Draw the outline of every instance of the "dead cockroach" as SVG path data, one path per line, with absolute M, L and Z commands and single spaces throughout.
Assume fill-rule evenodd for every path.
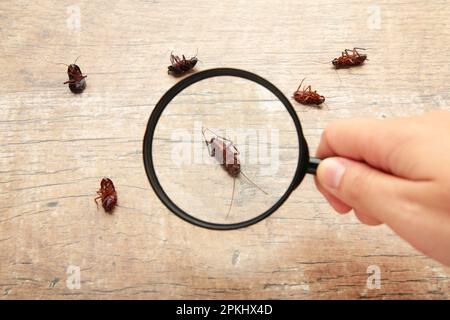
M 358 66 L 364 63 L 364 62 L 367 58 L 367 54 L 361 54 L 356 50 L 367 50 L 363 48 L 353 48 L 353 50 L 347 49 L 345 49 L 341 56 L 332 60 L 332 62 L 333 66 L 337 69 L 355 67 L 353 66 Z
M 202 128 L 202 133 L 210 156 L 215 158 L 218 163 L 222 166 L 233 179 L 233 183 L 232 194 L 230 205 L 225 220 L 227 219 L 231 211 L 232 206 L 234 198 L 236 178 L 241 174 L 243 176 L 253 185 L 265 194 L 268 194 L 266 192 L 247 177 L 241 169 L 241 164 L 239 158 L 240 153 L 232 141 L 224 137 L 219 136 L 209 129 L 205 128 Z M 207 131 L 211 132 L 214 136 L 208 141 L 205 135 L 206 130 Z
M 175 76 L 179 76 L 185 73 L 194 68 L 198 61 L 197 57 L 195 56 L 187 60 L 183 54 L 181 58 L 171 53 L 170 58 L 171 65 L 169 66 L 168 67 L 168 74 L 171 74 Z
M 302 104 L 307 105 L 318 105 L 322 104 L 326 100 L 324 96 L 318 94 L 317 91 L 312 91 L 311 86 L 301 88 L 301 87 L 303 83 L 306 78 L 304 78 L 300 84 L 297 90 L 294 92 L 293 97 L 296 101 Z
M 65 84 L 69 84 L 69 89 L 74 93 L 79 93 L 83 92 L 86 87 L 86 82 L 85 77 L 86 79 L 87 75 L 83 75 L 80 68 L 76 63 L 79 57 L 78 57 L 73 64 L 67 65 L 68 67 L 67 73 L 69 78 L 69 80 L 63 83 Z
M 108 178 L 103 178 L 101 181 L 100 188 L 97 192 L 98 196 L 94 199 L 98 207 L 98 203 L 97 200 L 100 199 L 105 212 L 111 213 L 116 205 L 117 205 L 117 193 L 114 186 L 113 181 Z

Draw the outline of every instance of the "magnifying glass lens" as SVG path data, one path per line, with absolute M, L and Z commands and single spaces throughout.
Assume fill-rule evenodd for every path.
M 242 78 L 230 76 L 221 76 L 208 78 L 192 84 L 177 94 L 164 109 L 154 130 L 152 146 L 152 160 L 157 179 L 165 194 L 176 206 L 195 219 L 214 224 L 234 224 L 256 218 L 269 210 L 287 193 L 292 182 L 299 162 L 299 136 L 293 119 L 282 102 L 269 90 L 255 82 Z

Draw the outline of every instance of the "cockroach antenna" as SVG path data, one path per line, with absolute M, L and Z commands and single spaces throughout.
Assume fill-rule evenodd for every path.
M 241 170 L 240 173 L 253 185 L 265 194 L 267 195 L 268 193 L 265 191 L 255 183 Z
M 236 181 L 236 177 L 234 177 L 233 180 L 232 195 L 229 208 L 227 214 L 225 218 L 225 220 L 227 220 L 231 211 L 234 199 L 235 187 Z
M 81 56 L 82 55 L 78 56 L 75 60 L 73 64 L 76 64 L 77 61 Z
M 195 59 L 196 57 L 197 61 L 203 64 L 203 61 L 198 58 L 197 59 L 198 51 L 198 47 L 196 50 L 196 53 L 194 57 Z
M 320 64 L 327 64 L 327 65 L 334 62 L 332 61 L 334 60 L 332 60 L 325 62 L 321 62 L 313 61 L 313 63 Z M 336 68 L 334 68 L 335 71 L 338 77 L 340 85 L 341 83 L 342 85 L 342 82 L 338 72 Z
M 312 61 L 312 63 L 319 64 L 328 64 L 332 62 L 332 60 L 326 62 Z
M 342 82 L 338 71 L 335 67 L 334 69 L 338 77 L 340 85 L 342 84 Z
M 51 62 L 45 59 L 45 63 L 46 62 L 50 64 L 59 65 L 63 65 L 68 67 L 70 65 L 63 63 L 57 63 Z

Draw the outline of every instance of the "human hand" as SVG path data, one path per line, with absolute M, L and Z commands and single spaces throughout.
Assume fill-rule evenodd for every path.
M 357 119 L 338 121 L 327 126 L 323 134 L 317 153 L 317 157 L 324 159 L 317 169 L 316 185 L 337 212 L 346 213 L 353 209 L 360 222 L 370 225 L 386 224 L 399 235 L 423 253 L 445 264 L 450 266 L 450 112 L 438 111 L 416 117 L 378 120 L 368 119 Z

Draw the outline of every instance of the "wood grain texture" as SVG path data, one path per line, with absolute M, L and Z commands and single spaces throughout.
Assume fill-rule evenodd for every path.
M 142 140 L 148 118 L 156 102 L 177 80 L 167 75 L 168 56 L 172 50 L 190 55 L 199 50 L 199 70 L 226 66 L 246 69 L 262 75 L 290 96 L 303 76 L 328 98 L 324 110 L 296 106 L 313 153 L 326 124 L 335 119 L 365 116 L 378 118 L 418 114 L 433 109 L 450 109 L 450 8 L 446 0 L 429 1 L 395 0 L 337 2 L 332 0 L 301 1 L 154 1 L 38 1 L 1 1 L 0 6 L 0 65 L 2 72 L 0 99 L 0 293 L 1 299 L 106 298 L 281 298 L 294 299 L 317 298 L 404 298 L 449 299 L 450 270 L 418 253 L 386 227 L 364 227 L 353 215 L 341 216 L 335 214 L 316 189 L 310 177 L 272 217 L 247 229 L 227 232 L 217 232 L 198 228 L 184 222 L 169 212 L 153 193 L 146 177 L 142 159 Z M 342 49 L 355 46 L 368 47 L 369 60 L 364 67 L 338 72 L 342 82 L 326 62 L 337 56 Z M 112 216 L 97 210 L 93 199 L 102 176 L 110 176 L 116 184 L 120 205 Z M 88 87 L 82 95 L 74 95 L 64 86 L 66 67 L 48 62 L 70 63 L 80 54 L 79 65 L 87 76 Z M 382 274 L 381 290 L 367 290 L 367 267 L 378 264 Z M 81 289 L 67 289 L 67 268 L 72 265 L 81 267 Z M 81 10 L 81 28 L 72 28 L 73 4 Z M 379 8 L 381 18 L 379 26 L 374 16 Z

